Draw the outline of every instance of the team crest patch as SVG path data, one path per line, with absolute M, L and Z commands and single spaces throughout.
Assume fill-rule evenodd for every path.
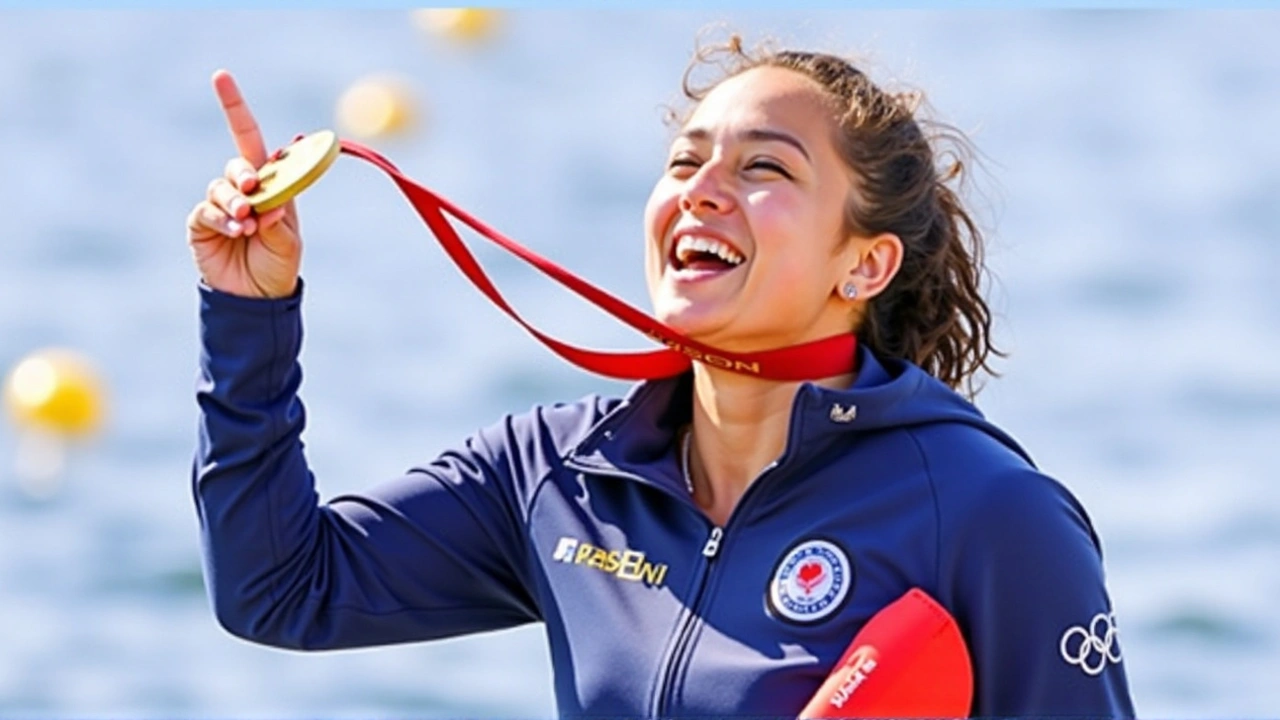
M 766 594 L 770 612 L 781 619 L 802 624 L 817 622 L 837 611 L 843 604 L 853 583 L 853 568 L 842 548 L 828 540 L 812 539 L 797 544 L 785 553 L 772 574 Z

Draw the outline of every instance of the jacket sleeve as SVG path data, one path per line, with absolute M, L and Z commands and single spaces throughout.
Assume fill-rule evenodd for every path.
M 200 434 L 193 469 L 193 493 L 199 517 L 205 576 L 217 619 L 231 634 L 260 643 L 294 649 L 331 649 L 405 642 L 513 626 L 538 619 L 538 611 L 528 589 L 525 534 L 509 465 L 501 460 L 503 449 L 480 434 L 427 465 L 365 491 L 320 504 L 301 440 L 306 413 L 297 394 L 302 374 L 298 359 L 302 338 L 300 311 L 302 287 L 292 299 L 258 300 L 231 296 L 200 286 L 201 355 L 197 389 Z
M 1099 541 L 1083 508 L 1062 485 L 1030 469 L 1016 472 L 989 487 L 953 525 L 954 533 L 943 535 L 941 582 L 968 642 L 974 666 L 975 686 L 973 717 L 1133 718 L 1134 712 L 1125 672 L 1119 627 L 1106 589 Z

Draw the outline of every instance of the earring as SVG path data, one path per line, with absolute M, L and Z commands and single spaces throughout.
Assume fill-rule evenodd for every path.
M 847 282 L 843 287 L 842 291 L 846 299 L 853 300 L 857 298 L 858 294 L 858 287 L 852 282 Z

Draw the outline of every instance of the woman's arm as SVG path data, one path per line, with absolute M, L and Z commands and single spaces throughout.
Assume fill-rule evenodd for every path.
M 201 414 L 193 477 L 208 587 L 219 623 L 233 634 L 260 643 L 295 649 L 341 648 L 412 641 L 511 626 L 539 619 L 525 571 L 525 535 L 509 464 L 500 460 L 502 437 L 487 441 L 482 434 L 430 464 L 358 495 L 346 495 L 321 505 L 303 450 L 304 407 L 297 394 L 302 375 L 298 357 L 302 341 L 301 284 L 291 298 L 252 300 L 201 287 L 201 358 L 197 397 Z
M 1083 508 L 1062 485 L 1029 469 L 1011 472 L 984 487 L 967 510 L 954 516 L 948 533 L 945 510 L 940 585 L 965 634 L 974 661 L 975 685 L 974 717 L 1060 717 L 1131 718 L 1135 714 L 1129 692 L 1118 624 L 1105 585 L 1100 545 Z

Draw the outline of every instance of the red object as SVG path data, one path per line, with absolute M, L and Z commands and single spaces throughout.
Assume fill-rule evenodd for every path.
M 753 353 L 733 353 L 706 346 L 681 334 L 635 308 L 493 230 L 458 207 L 403 175 L 389 160 L 369 148 L 348 140 L 341 140 L 341 151 L 372 163 L 391 177 L 458 267 L 484 295 L 559 356 L 587 370 L 613 378 L 628 380 L 667 377 L 685 372 L 693 360 L 740 373 L 776 380 L 809 380 L 848 373 L 854 369 L 856 340 L 852 332 L 794 346 Z M 661 349 L 644 352 L 605 352 L 579 348 L 553 338 L 529 324 L 507 303 L 453 228 L 445 214 L 455 217 L 485 238 L 517 256 L 633 328 L 667 346 Z
M 800 567 L 797 577 L 798 582 L 804 590 L 806 594 L 810 594 L 815 587 L 823 580 L 824 574 L 822 564 L 815 562 L 811 562 Z
M 970 657 L 957 624 L 947 611 L 922 590 L 914 588 L 871 618 L 850 644 L 844 656 L 800 714 L 800 718 L 957 718 L 969 716 L 972 701 L 973 683 Z

